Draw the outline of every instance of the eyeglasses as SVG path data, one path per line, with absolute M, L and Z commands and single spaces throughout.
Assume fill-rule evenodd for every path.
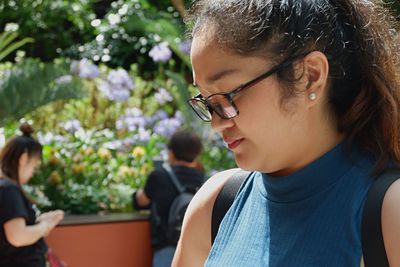
M 270 76 L 288 67 L 296 60 L 302 56 L 295 56 L 285 60 L 281 63 L 264 73 L 252 80 L 236 88 L 229 92 L 225 93 L 217 93 L 204 98 L 200 94 L 192 98 L 187 101 L 196 114 L 204 121 L 209 122 L 211 121 L 213 112 L 217 113 L 222 119 L 231 119 L 239 115 L 239 111 L 233 100 L 235 96 L 246 89 L 250 88 L 254 86 L 258 83 Z

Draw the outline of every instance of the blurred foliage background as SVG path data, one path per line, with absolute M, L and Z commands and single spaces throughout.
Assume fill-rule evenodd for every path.
M 12 0 L 0 3 L 0 29 L 5 29 L 0 38 L 0 145 L 17 133 L 20 122 L 29 121 L 37 131 L 36 136 L 44 146 L 43 164 L 26 189 L 37 201 L 42 211 L 60 208 L 69 213 L 80 214 L 129 211 L 132 191 L 144 185 L 147 175 L 154 169 L 154 160 L 166 160 L 166 143 L 170 135 L 179 128 L 193 128 L 203 138 L 205 147 L 199 160 L 208 176 L 222 169 L 235 166 L 232 156 L 209 126 L 194 117 L 185 100 L 196 92 L 192 85 L 189 59 L 190 41 L 185 39 L 185 30 L 182 17 L 187 3 L 180 1 L 131 0 L 119 1 Z

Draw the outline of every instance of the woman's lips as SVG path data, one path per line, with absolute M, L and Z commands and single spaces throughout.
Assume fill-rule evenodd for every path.
M 234 140 L 225 140 L 226 145 L 227 143 L 228 148 L 232 150 L 239 146 L 240 144 L 243 140 L 244 139 L 238 139 Z

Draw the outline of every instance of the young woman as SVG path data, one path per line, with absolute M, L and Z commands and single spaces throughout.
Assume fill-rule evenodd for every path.
M 63 218 L 63 211 L 59 210 L 48 212 L 36 217 L 36 213 L 31 202 L 25 195 L 21 186 L 29 181 L 41 159 L 42 147 L 38 141 L 31 137 L 33 130 L 29 124 L 23 124 L 20 128 L 23 134 L 10 140 L 1 151 L 0 158 L 1 177 L 0 180 L 0 261 L 0 267 L 42 267 L 46 266 L 46 257 L 47 247 L 43 239 Z
M 212 127 L 219 132 L 232 152 L 239 167 L 252 172 L 243 183 L 231 207 L 221 222 L 215 241 L 211 246 L 211 214 L 215 199 L 226 181 L 235 171 L 225 171 L 209 179 L 194 198 L 186 213 L 181 237 L 172 266 L 276 266 L 280 267 L 361 266 L 363 257 L 361 245 L 361 215 L 366 195 L 375 177 L 389 166 L 398 165 L 400 160 L 400 78 L 400 52 L 398 38 L 388 12 L 369 0 L 273 0 L 263 1 L 241 0 L 197 0 L 192 11 L 193 40 L 191 53 L 194 80 L 201 93 L 188 101 L 200 119 L 211 122 Z M 400 266 L 400 181 L 396 181 L 388 190 L 383 205 L 382 222 L 384 241 L 390 266 Z

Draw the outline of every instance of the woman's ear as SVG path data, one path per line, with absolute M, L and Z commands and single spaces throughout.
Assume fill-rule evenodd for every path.
M 304 92 L 308 102 L 312 105 L 317 102 L 324 97 L 328 83 L 329 65 L 328 60 L 324 53 L 317 51 L 313 51 L 306 56 L 303 61 L 304 67 L 304 77 L 306 80 L 306 84 Z

